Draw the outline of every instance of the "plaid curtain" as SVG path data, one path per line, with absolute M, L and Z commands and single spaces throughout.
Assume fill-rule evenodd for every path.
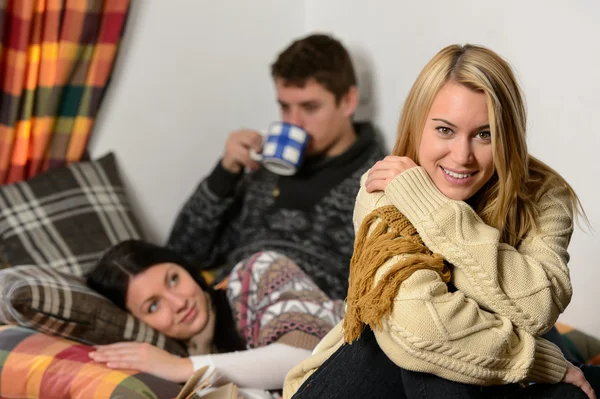
M 0 184 L 27 179 L 48 168 L 80 160 L 84 153 L 92 127 L 110 77 L 129 6 L 129 0 L 0 0 Z

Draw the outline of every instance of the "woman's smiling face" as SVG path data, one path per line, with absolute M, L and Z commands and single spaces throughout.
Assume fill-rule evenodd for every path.
M 153 266 L 138 274 L 131 277 L 128 286 L 126 301 L 126 307 L 135 317 L 169 337 L 177 339 L 188 339 L 202 332 L 208 323 L 210 302 L 208 296 L 185 269 L 174 263 L 162 263 Z
M 419 163 L 428 173 L 437 187 L 443 194 L 452 199 L 464 201 L 469 199 L 487 183 L 494 174 L 493 151 L 485 93 L 474 91 L 453 81 L 448 81 L 436 95 L 427 117 L 419 146 Z

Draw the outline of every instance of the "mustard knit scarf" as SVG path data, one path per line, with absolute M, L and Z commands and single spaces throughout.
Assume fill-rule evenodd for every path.
M 346 301 L 347 308 L 343 323 L 344 341 L 350 343 L 360 337 L 365 324 L 374 329 L 380 329 L 382 318 L 390 314 L 394 300 L 402 282 L 418 270 L 429 269 L 439 273 L 444 282 L 450 281 L 450 272 L 444 263 L 441 255 L 432 253 L 423 243 L 416 230 L 404 215 L 395 206 L 384 206 L 374 210 L 365 218 L 356 235 L 353 255 L 350 266 L 349 289 Z M 374 277 L 378 269 L 391 258 L 401 254 L 408 255 L 392 266 L 379 281 L 373 288 Z M 376 221 L 380 222 L 370 231 Z

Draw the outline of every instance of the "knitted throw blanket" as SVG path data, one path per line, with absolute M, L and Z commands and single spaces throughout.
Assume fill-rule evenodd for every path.
M 384 206 L 374 210 L 365 218 L 356 235 L 353 256 L 351 260 L 346 312 L 343 322 L 344 339 L 348 344 L 360 337 L 365 324 L 374 329 L 381 329 L 382 318 L 390 314 L 394 300 L 401 284 L 417 270 L 428 269 L 438 272 L 445 283 L 450 280 L 450 271 L 444 263 L 441 255 L 432 253 L 423 243 L 416 230 L 404 215 L 395 206 Z M 391 266 L 374 287 L 374 281 L 377 270 L 396 255 L 404 255 L 401 260 Z

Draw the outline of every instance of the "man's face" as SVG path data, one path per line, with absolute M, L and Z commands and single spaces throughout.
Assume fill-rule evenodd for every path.
M 348 143 L 353 143 L 355 134 L 352 128 L 351 117 L 355 110 L 357 99 L 356 87 L 354 87 L 337 103 L 335 96 L 312 78 L 308 79 L 303 87 L 288 85 L 282 78 L 276 78 L 275 82 L 282 121 L 302 127 L 308 132 L 310 139 L 307 150 L 307 155 L 317 155 L 333 156 L 341 154 L 348 148 Z

